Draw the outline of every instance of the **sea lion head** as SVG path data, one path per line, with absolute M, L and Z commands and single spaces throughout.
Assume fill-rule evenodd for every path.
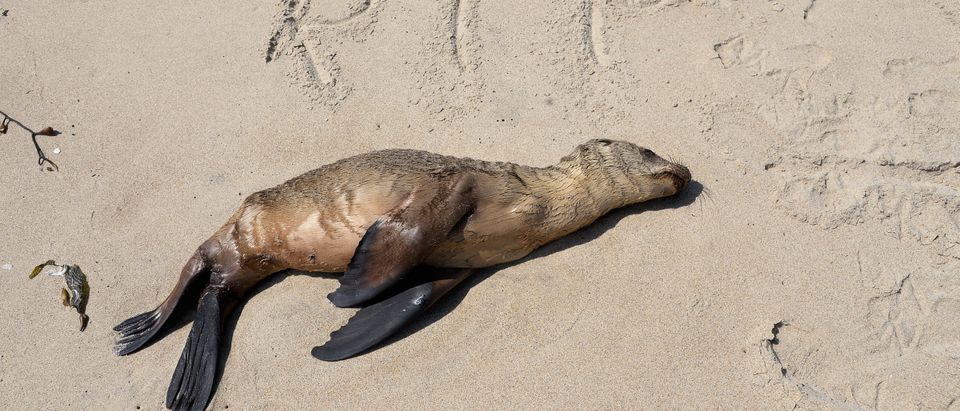
M 626 141 L 603 139 L 592 139 L 578 147 L 577 157 L 580 157 L 580 164 L 600 171 L 617 191 L 628 194 L 623 200 L 627 203 L 636 203 L 673 195 L 681 191 L 691 181 L 691 173 L 685 166 L 664 159 L 651 150 Z

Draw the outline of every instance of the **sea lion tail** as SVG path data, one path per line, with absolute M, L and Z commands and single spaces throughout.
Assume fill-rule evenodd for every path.
M 230 297 L 223 286 L 209 285 L 204 289 L 200 299 L 197 315 L 168 388 L 165 405 L 172 410 L 204 410 L 209 400 L 215 379 L 223 321 L 229 310 L 225 309 L 224 304 Z
M 135 352 L 144 346 L 160 329 L 168 319 L 191 284 L 195 284 L 197 279 L 204 273 L 208 273 L 209 271 L 204 252 L 205 247 L 201 246 L 184 266 L 177 284 L 173 290 L 160 306 L 153 310 L 137 315 L 122 322 L 112 329 L 120 334 L 114 349 L 116 354 L 122 356 Z

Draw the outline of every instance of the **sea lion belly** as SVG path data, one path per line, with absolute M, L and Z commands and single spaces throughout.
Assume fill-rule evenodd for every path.
M 263 211 L 257 220 L 264 222 L 260 230 L 253 230 L 257 235 L 260 244 L 267 244 L 267 253 L 276 261 L 287 267 L 305 271 L 328 272 L 341 272 L 345 271 L 364 233 L 378 218 L 402 207 L 411 197 L 411 193 L 391 191 L 386 187 L 374 185 L 336 193 L 324 201 L 303 201 L 275 209 Z

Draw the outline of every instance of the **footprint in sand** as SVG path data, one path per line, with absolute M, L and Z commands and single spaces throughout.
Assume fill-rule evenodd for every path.
M 857 89 L 855 78 L 845 83 L 836 79 L 844 72 L 828 47 L 812 43 L 777 49 L 755 44 L 746 36 L 736 35 L 713 46 L 724 70 L 744 70 L 760 81 L 780 82 L 767 98 L 757 101 L 757 111 L 764 124 L 780 135 L 770 141 L 770 156 L 763 168 L 781 179 L 781 187 L 777 196 L 777 205 L 796 218 L 828 229 L 877 221 L 889 235 L 944 249 L 960 242 L 960 140 L 960 119 L 954 114 L 960 111 L 960 65 L 956 56 L 934 61 L 913 57 L 887 59 L 885 66 L 875 68 L 883 80 L 874 92 L 867 94 Z

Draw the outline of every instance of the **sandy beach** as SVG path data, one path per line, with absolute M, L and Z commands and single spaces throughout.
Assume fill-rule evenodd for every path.
M 548 245 L 519 262 L 482 271 L 397 337 L 359 357 L 332 363 L 311 358 L 310 349 L 322 343 L 357 310 L 336 308 L 324 297 L 338 286 L 336 279 L 299 272 L 280 273 L 248 299 L 229 327 L 227 359 L 209 409 L 945 409 L 960 410 L 960 1 L 716 0 L 445 1 L 333 0 L 162 2 L 0 0 L 0 110 L 36 131 L 49 125 L 62 134 L 37 140 L 60 171 L 41 171 L 29 133 L 13 125 L 0 138 L 0 400 L 7 409 L 160 409 L 190 326 L 181 324 L 135 355 L 114 356 L 114 324 L 156 306 L 172 288 L 184 263 L 249 194 L 344 157 L 382 148 L 412 148 L 463 157 L 547 166 L 592 137 L 628 140 L 688 166 L 696 182 L 681 195 L 614 211 L 587 228 Z M 90 283 L 89 326 L 80 333 L 76 312 L 59 304 L 60 278 L 27 278 L 34 265 L 50 259 L 81 266 Z

